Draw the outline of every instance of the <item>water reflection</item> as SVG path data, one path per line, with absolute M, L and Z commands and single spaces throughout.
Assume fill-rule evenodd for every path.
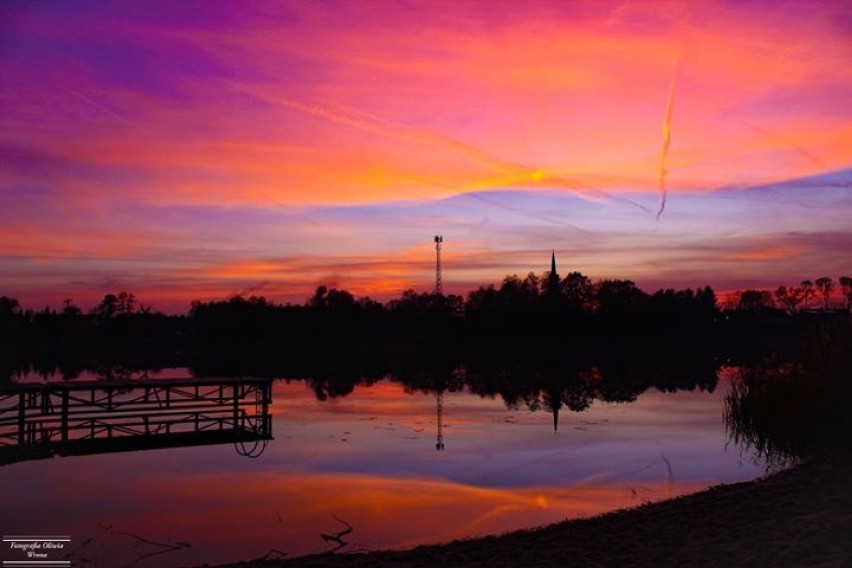
M 852 416 L 849 412 L 852 397 L 852 328 L 846 327 L 815 335 L 805 343 L 797 361 L 773 361 L 737 370 L 730 393 L 725 397 L 725 419 L 733 441 L 753 452 L 757 458 L 771 466 L 782 466 L 815 454 L 843 451 L 848 447 L 848 436 L 852 428 Z
M 3 525 L 20 533 L 71 534 L 76 543 L 90 542 L 74 560 L 90 559 L 92 565 L 123 566 L 137 561 L 132 538 L 103 529 L 108 527 L 163 543 L 187 542 L 192 545 L 135 565 L 166 567 L 220 562 L 260 556 L 274 548 L 292 555 L 323 551 L 334 546 L 319 536 L 344 529 L 335 516 L 354 527 L 346 539 L 352 548 L 400 547 L 509 530 L 598 513 L 697 490 L 712 484 L 748 479 L 764 472 L 761 466 L 740 462 L 739 451 L 727 452 L 720 403 L 729 383 L 699 371 L 680 378 L 628 364 L 617 366 L 582 365 L 554 370 L 527 363 L 496 368 L 480 362 L 428 370 L 399 367 L 387 375 L 353 372 L 273 382 L 268 412 L 273 416 L 275 437 L 258 460 L 243 459 L 226 446 L 201 446 L 182 450 L 164 449 L 17 463 L 0 469 L 4 502 Z

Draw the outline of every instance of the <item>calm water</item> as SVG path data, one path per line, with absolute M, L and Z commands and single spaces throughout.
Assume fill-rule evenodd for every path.
M 634 403 L 594 403 L 580 414 L 562 407 L 556 432 L 550 410 L 511 409 L 499 398 L 482 398 L 464 391 L 443 394 L 444 451 L 436 451 L 437 395 L 405 392 L 403 385 L 387 380 L 356 389 L 350 396 L 319 401 L 304 381 L 276 381 L 273 385 L 273 437 L 258 458 L 245 457 L 231 444 L 152 450 L 25 461 L 0 467 L 0 530 L 5 534 L 70 534 L 76 565 L 96 567 L 135 566 L 166 568 L 255 558 L 275 549 L 291 555 L 325 551 L 334 546 L 319 537 L 345 529 L 335 516 L 350 524 L 355 530 L 344 538 L 351 550 L 402 547 L 529 527 L 598 513 L 760 476 L 765 470 L 734 447 L 727 447 L 721 402 L 729 384 L 723 375 L 714 391 L 644 392 Z M 164 549 L 131 535 L 162 543 L 186 542 L 192 546 L 147 557 Z

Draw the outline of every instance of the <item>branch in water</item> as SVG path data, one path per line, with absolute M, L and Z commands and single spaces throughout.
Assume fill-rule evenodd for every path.
M 345 547 L 348 543 L 341 538 L 353 532 L 353 527 L 347 522 L 337 517 L 336 515 L 332 514 L 332 517 L 339 522 L 346 526 L 346 529 L 330 535 L 328 534 L 320 533 L 321 538 L 327 543 L 329 542 L 333 542 L 337 543 L 337 546 L 328 552 L 335 552 Z
M 111 534 L 127 536 L 137 541 L 131 549 L 137 554 L 137 559 L 127 566 L 133 566 L 145 559 L 162 554 L 175 551 L 192 546 L 188 543 L 182 542 L 168 543 L 151 540 L 136 534 L 116 529 L 114 526 L 101 524 L 99 522 L 99 526 Z M 140 553 L 136 548 L 141 545 L 147 545 L 160 548 L 160 550 L 156 550 L 149 552 L 144 552 Z

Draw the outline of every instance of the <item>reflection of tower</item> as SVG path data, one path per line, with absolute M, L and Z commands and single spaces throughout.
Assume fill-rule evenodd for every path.
M 443 239 L 441 235 L 437 235 L 433 238 L 436 245 L 436 278 L 435 293 L 439 295 L 443 295 L 442 275 L 441 260 L 441 248 Z
M 444 450 L 443 433 L 443 389 L 436 394 L 437 431 L 436 450 L 440 451 Z

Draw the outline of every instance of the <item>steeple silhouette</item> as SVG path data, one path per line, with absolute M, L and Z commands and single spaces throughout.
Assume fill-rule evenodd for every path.
M 556 268 L 555 251 L 552 250 L 551 265 L 550 273 L 549 273 L 546 286 L 546 293 L 551 296 L 555 296 L 559 294 L 560 284 L 560 279 Z

